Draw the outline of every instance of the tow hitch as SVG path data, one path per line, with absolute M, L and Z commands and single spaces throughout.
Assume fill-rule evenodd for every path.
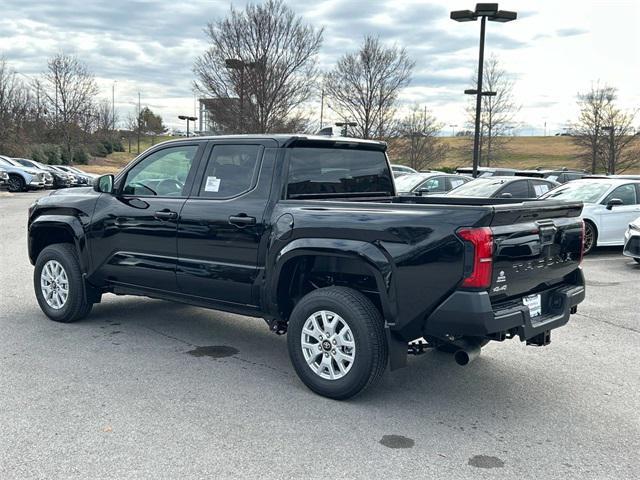
M 551 330 L 547 330 L 539 334 L 526 340 L 526 345 L 531 346 L 548 346 L 551 342 Z

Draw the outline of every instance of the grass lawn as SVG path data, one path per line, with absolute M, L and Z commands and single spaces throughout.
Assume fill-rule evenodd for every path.
M 493 165 L 499 167 L 509 167 L 521 169 L 542 168 L 582 168 L 582 162 L 580 158 L 580 150 L 572 143 L 571 137 L 548 136 L 544 137 L 510 137 L 506 146 L 506 150 L 502 158 Z M 126 152 L 116 152 L 105 158 L 94 159 L 86 167 L 87 171 L 98 174 L 115 173 L 137 156 L 137 145 L 134 137 L 131 144 L 132 153 L 128 153 L 128 143 L 124 142 Z M 431 168 L 469 166 L 473 163 L 470 144 L 471 140 L 460 137 L 444 137 L 443 139 L 450 147 L 446 160 L 440 165 Z M 141 139 L 140 153 L 154 144 L 179 137 L 159 136 L 153 139 L 149 137 Z M 402 163 L 396 158 L 390 157 L 391 163 Z M 630 171 L 624 173 L 636 173 Z

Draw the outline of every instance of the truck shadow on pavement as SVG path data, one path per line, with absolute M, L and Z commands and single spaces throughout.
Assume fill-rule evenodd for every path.
M 100 329 L 108 334 L 118 331 L 118 343 L 141 341 L 181 352 L 192 357 L 194 362 L 211 361 L 214 368 L 216 357 L 228 362 L 242 362 L 242 375 L 246 375 L 248 383 L 269 372 L 272 382 L 282 382 L 283 397 L 303 395 L 322 404 L 329 401 L 310 392 L 297 378 L 289 361 L 285 336 L 277 336 L 269 332 L 263 320 L 145 298 L 106 296 L 103 304 L 96 305 L 91 315 L 81 323 L 87 327 Z M 458 367 L 450 354 L 431 351 L 417 357 L 409 357 L 408 367 L 392 372 L 386 372 L 382 382 L 357 397 L 341 404 L 373 407 L 398 405 L 404 409 L 412 405 L 417 411 L 449 410 L 455 406 L 467 408 L 471 405 L 479 409 L 478 415 L 489 406 L 485 414 L 494 415 L 511 410 L 517 401 L 518 409 L 548 403 L 558 396 L 557 386 L 546 388 L 544 378 L 535 379 L 535 385 L 525 378 L 529 373 L 524 362 L 505 362 L 505 356 L 496 359 L 491 350 L 501 348 L 490 344 L 479 358 L 467 367 Z M 516 354 L 523 355 L 523 349 Z

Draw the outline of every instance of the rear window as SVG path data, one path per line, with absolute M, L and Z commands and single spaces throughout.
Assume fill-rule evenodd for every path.
M 470 197 L 489 198 L 499 189 L 504 185 L 505 181 L 498 179 L 491 179 L 479 178 L 460 186 L 454 190 L 450 191 L 448 195 L 453 196 Z
M 289 159 L 289 165 L 287 189 L 287 198 L 291 199 L 335 194 L 380 194 L 391 195 L 393 191 L 392 177 L 384 152 L 367 150 L 326 148 L 292 148 L 287 151 Z

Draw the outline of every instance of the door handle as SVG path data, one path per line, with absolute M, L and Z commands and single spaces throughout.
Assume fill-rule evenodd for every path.
M 247 215 L 243 213 L 238 215 L 230 216 L 228 220 L 229 223 L 237 226 L 241 226 L 256 225 L 256 218 Z
M 162 209 L 164 210 L 156 211 L 154 215 L 155 219 L 166 220 L 170 220 L 177 219 L 178 215 L 177 212 L 172 211 L 168 209 Z

